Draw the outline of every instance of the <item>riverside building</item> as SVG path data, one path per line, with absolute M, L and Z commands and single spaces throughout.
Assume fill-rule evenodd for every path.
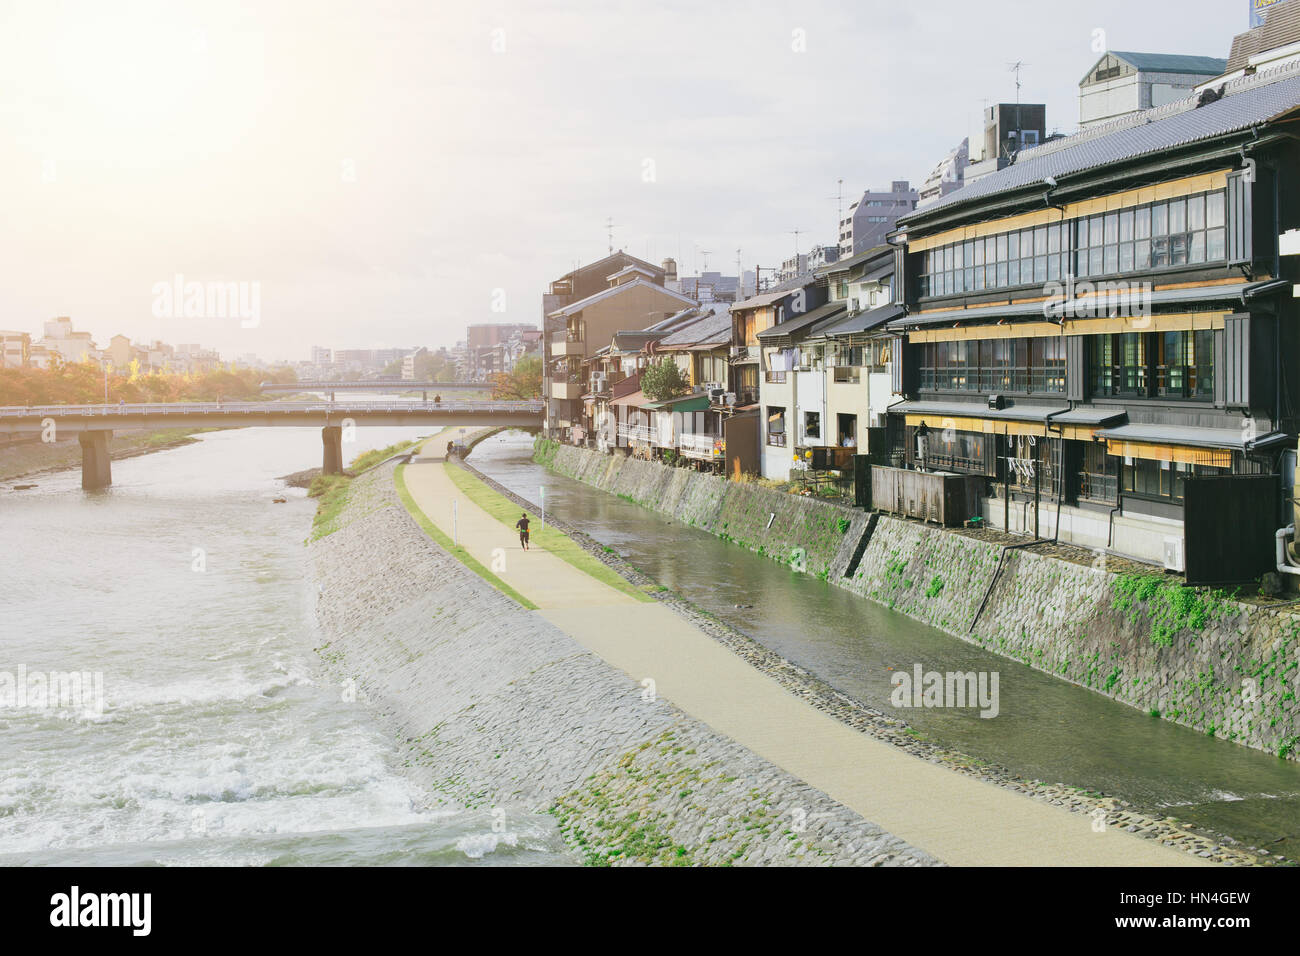
M 907 314 L 891 322 L 903 359 L 893 363 L 893 391 L 904 399 L 889 410 L 897 456 L 906 466 L 983 477 L 983 514 L 990 525 L 1126 554 L 1182 570 L 1185 563 L 1218 559 L 1212 548 L 1236 540 L 1269 570 L 1273 530 L 1290 521 L 1283 505 L 1294 469 L 1297 366 L 1295 271 L 1279 253 L 1278 233 L 1300 225 L 1300 65 L 1229 81 L 1220 96 L 1211 90 L 1020 152 L 1015 162 L 901 219 L 895 235 L 897 297 Z M 1254 478 L 1211 486 L 1205 478 Z

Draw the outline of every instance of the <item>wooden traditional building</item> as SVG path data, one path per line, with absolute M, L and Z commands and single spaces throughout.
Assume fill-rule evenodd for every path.
M 1274 505 L 1280 522 L 1296 427 L 1297 342 L 1294 270 L 1279 255 L 1278 232 L 1300 225 L 1300 70 L 1291 67 L 1230 82 L 1224 87 L 1021 152 L 1014 163 L 902 219 L 896 234 L 896 300 L 907 312 L 888 326 L 899 338 L 902 360 L 893 363 L 898 452 L 909 465 L 986 477 L 985 513 L 991 524 L 1182 566 L 1185 529 L 1215 527 L 1233 507 L 1225 496 L 1259 493 L 1269 482 L 1216 485 L 1220 507 L 1188 494 L 1191 481 L 1219 476 L 1277 476 Z

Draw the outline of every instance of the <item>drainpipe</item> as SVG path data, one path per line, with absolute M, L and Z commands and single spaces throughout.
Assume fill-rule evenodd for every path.
M 1060 444 L 1060 450 L 1057 479 L 1058 487 L 1057 506 L 1052 543 L 1059 543 L 1059 526 L 1064 485 L 1064 475 L 1063 471 L 1064 465 L 1064 427 L 1057 426 Z M 1063 414 L 1074 409 L 1074 402 L 1070 401 L 1068 408 L 1061 412 L 1051 413 L 1046 416 L 1045 423 L 1045 430 L 1049 433 L 1053 430 L 1052 419 L 1055 415 Z
M 1275 535 L 1276 555 L 1276 570 L 1280 573 L 1296 576 L 1300 576 L 1300 567 L 1291 565 L 1286 546 L 1287 539 L 1293 537 L 1295 533 L 1295 525 L 1290 525 L 1278 530 Z

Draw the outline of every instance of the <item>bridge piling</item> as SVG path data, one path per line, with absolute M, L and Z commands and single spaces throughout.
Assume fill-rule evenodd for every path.
M 96 490 L 112 485 L 111 464 L 107 442 L 112 433 L 108 430 L 82 431 L 78 436 L 82 451 L 82 490 Z
M 343 472 L 341 440 L 341 426 L 328 426 L 322 427 L 323 455 L 322 473 L 326 475 L 337 475 Z

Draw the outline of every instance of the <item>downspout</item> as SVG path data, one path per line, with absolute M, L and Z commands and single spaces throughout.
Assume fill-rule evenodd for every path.
M 1057 479 L 1058 487 L 1057 506 L 1052 543 L 1058 543 L 1059 537 L 1059 525 L 1064 485 L 1064 431 L 1063 427 L 1057 426 L 1059 437 L 1057 441 L 1061 441 Z M 1074 410 L 1074 403 L 1070 402 L 1070 407 L 1062 411 L 1048 414 L 1045 420 L 1045 430 L 1050 434 L 1053 429 L 1051 420 L 1054 416 Z

